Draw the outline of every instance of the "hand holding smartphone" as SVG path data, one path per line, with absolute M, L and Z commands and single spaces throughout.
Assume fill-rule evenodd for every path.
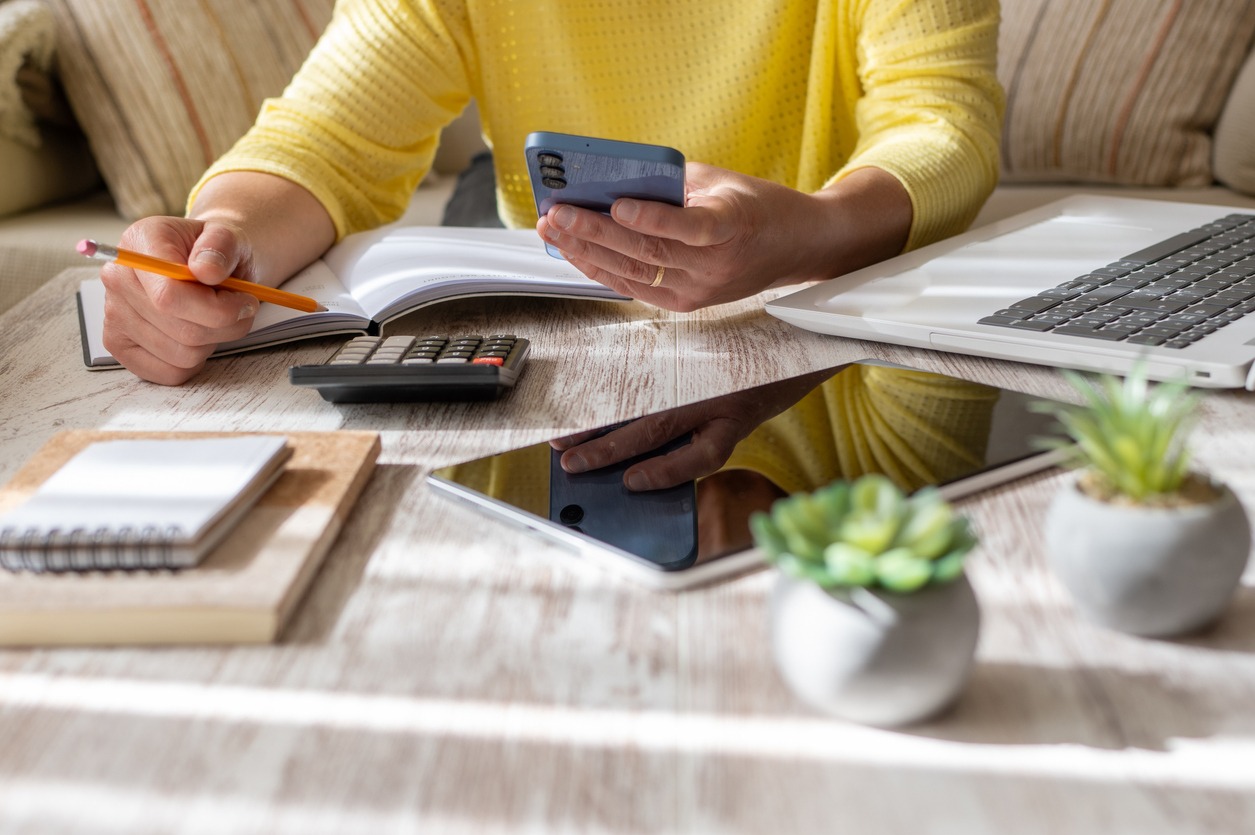
M 684 206 L 684 155 L 670 147 L 550 132 L 535 132 L 528 135 L 525 145 L 527 167 L 538 212 L 543 217 L 554 204 L 568 204 L 607 213 L 615 200 L 624 197 L 659 201 L 678 206 Z M 546 250 L 555 257 L 562 257 L 551 245 Z

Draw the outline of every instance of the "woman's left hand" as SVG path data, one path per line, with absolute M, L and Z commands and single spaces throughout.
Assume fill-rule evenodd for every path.
M 585 275 L 621 294 L 668 309 L 685 312 L 750 296 L 774 285 L 830 278 L 899 253 L 905 244 L 912 216 L 910 199 L 896 178 L 876 168 L 860 168 L 822 191 L 808 194 L 765 180 L 699 163 L 686 165 L 686 206 L 678 207 L 655 201 L 623 198 L 615 202 L 609 215 L 568 205 L 555 205 L 537 224 L 538 233 Z

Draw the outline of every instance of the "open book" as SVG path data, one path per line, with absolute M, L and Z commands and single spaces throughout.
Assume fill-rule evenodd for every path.
M 327 311 L 306 313 L 263 302 L 248 336 L 220 346 L 216 356 L 322 335 L 366 332 L 427 305 L 451 299 L 485 295 L 520 295 L 623 300 L 622 296 L 589 279 L 562 260 L 548 256 L 534 230 L 398 226 L 394 225 L 346 237 L 318 260 L 283 284 L 283 289 L 318 300 Z M 78 300 L 84 359 L 89 368 L 121 367 L 103 346 L 104 287 L 97 277 L 81 282 Z

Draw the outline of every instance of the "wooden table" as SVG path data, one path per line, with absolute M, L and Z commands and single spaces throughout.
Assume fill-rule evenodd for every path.
M 1041 559 L 1041 519 L 1061 476 L 1050 472 L 963 501 L 984 538 L 968 565 L 985 614 L 976 670 L 956 709 L 926 724 L 896 731 L 868 729 L 813 714 L 794 699 L 772 668 L 766 633 L 767 571 L 683 594 L 647 591 L 581 564 L 567 552 L 428 492 L 422 477 L 435 466 L 838 362 L 873 356 L 1043 395 L 1068 396 L 1059 376 L 1046 369 L 823 337 L 793 329 L 761 313 L 761 300 L 679 316 L 632 303 L 508 301 L 448 304 L 402 323 L 415 331 L 511 330 L 535 339 L 535 356 L 523 384 L 508 399 L 490 404 L 334 406 L 286 382 L 287 366 L 324 359 L 339 341 L 326 339 L 214 361 L 202 376 L 180 389 L 146 385 L 125 372 L 88 372 L 81 364 L 72 290 L 91 269 L 68 272 L 0 318 L 0 478 L 5 479 L 55 431 L 70 428 L 221 430 L 370 429 L 383 433 L 381 464 L 281 642 L 264 647 L 0 650 L 0 831 L 29 833 L 660 832 L 806 833 L 1231 833 L 1255 831 L 1255 592 L 1252 573 L 1226 619 L 1205 633 L 1174 642 L 1116 635 L 1078 620 Z M 1255 400 L 1241 392 L 1209 394 L 1196 456 L 1255 508 Z

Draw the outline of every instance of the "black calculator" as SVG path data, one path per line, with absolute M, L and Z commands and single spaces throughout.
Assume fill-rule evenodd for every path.
M 492 400 L 513 387 L 526 364 L 530 347 L 529 340 L 510 334 L 437 336 L 359 336 L 348 341 L 329 359 L 322 364 L 295 366 L 289 369 L 289 381 L 295 385 L 316 388 L 325 400 L 336 403 L 367 403 L 478 400 Z

